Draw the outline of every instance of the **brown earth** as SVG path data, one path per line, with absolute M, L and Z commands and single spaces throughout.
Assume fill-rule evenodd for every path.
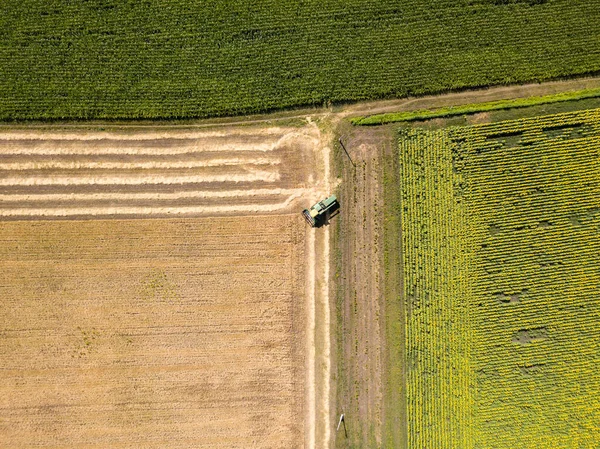
M 392 367 L 392 359 L 401 360 L 391 338 L 402 340 L 402 329 L 391 329 L 389 319 L 404 322 L 391 305 L 401 293 L 401 280 L 389 275 L 390 229 L 398 229 L 384 221 L 390 172 L 395 174 L 393 136 L 388 128 L 352 129 L 342 119 L 355 116 L 521 97 L 600 86 L 600 78 L 590 78 L 550 83 L 502 87 L 438 96 L 384 101 L 250 117 L 177 124 L 33 124 L 0 126 L 0 250 L 2 306 L 0 313 L 0 357 L 2 384 L 0 427 L 0 447 L 123 447 L 371 447 L 403 447 L 403 404 L 402 367 Z M 329 227 L 312 231 L 299 222 L 296 212 L 335 190 L 338 176 L 342 212 Z M 352 161 L 337 147 L 334 170 L 329 170 L 330 150 L 340 132 Z M 345 426 L 335 431 L 340 413 L 345 413 Z M 389 389 L 390 378 L 400 379 L 396 388 Z
M 44 129 L 5 128 L 0 134 L 0 287 L 3 293 L 0 317 L 0 358 L 3 393 L 0 441 L 12 448 L 37 447 L 258 447 L 263 448 L 328 447 L 330 431 L 329 257 L 328 230 L 309 229 L 298 212 L 329 193 L 329 147 L 319 128 L 309 120 L 300 127 L 285 127 L 150 131 L 140 128 L 70 131 L 60 127 Z
M 335 447 L 382 447 L 384 412 L 384 377 L 386 373 L 385 328 L 383 209 L 383 176 L 386 142 L 393 142 L 392 134 L 386 128 L 347 128 L 342 131 L 342 141 L 350 157 L 340 147 L 337 153 L 337 165 L 340 175 L 344 180 L 339 189 L 340 202 L 345 206 L 336 228 L 333 253 L 339 258 L 336 272 L 338 293 L 337 302 L 337 312 L 340 328 L 337 342 L 338 378 L 337 401 L 340 413 L 344 413 L 345 429 L 341 428 L 336 434 Z

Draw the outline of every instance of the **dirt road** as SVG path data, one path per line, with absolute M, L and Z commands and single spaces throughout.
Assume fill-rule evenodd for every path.
M 337 346 L 338 358 L 338 376 L 337 407 L 344 413 L 348 439 L 343 432 L 336 434 L 336 447 L 381 447 L 382 440 L 383 402 L 383 351 L 384 343 L 383 272 L 382 201 L 383 200 L 381 134 L 372 130 L 367 130 L 370 134 L 349 131 L 343 138 L 344 145 L 350 149 L 351 162 L 344 154 L 339 154 L 340 175 L 346 180 L 340 187 L 340 201 L 346 206 L 337 226 L 335 239 L 338 258 L 336 272 L 338 290 L 337 311 L 339 323 Z

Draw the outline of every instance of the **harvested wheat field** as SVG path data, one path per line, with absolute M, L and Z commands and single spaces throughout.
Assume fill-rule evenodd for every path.
M 328 248 L 315 230 L 307 227 L 299 212 L 328 191 L 326 152 L 319 129 L 310 123 L 303 127 L 230 127 L 207 130 L 167 130 L 119 129 L 110 131 L 9 129 L 0 132 L 0 439 L 1 448 L 292 448 L 315 447 L 328 425 L 328 352 L 314 347 L 328 342 L 327 314 L 315 324 L 316 316 L 328 310 L 327 280 L 316 274 L 328 261 Z
M 303 261 L 305 224 L 297 214 L 280 216 L 159 220 L 23 221 L 4 222 L 0 226 L 0 355 L 1 447 L 154 448 L 243 448 L 258 447 L 281 448 L 303 447 L 304 324 L 304 278 Z

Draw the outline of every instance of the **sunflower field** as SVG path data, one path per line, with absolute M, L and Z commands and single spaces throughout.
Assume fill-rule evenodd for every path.
M 402 226 L 407 338 L 406 349 L 409 448 L 518 448 L 596 448 L 600 437 L 600 254 L 600 109 L 429 131 L 416 129 L 402 132 L 399 139 L 402 180 Z

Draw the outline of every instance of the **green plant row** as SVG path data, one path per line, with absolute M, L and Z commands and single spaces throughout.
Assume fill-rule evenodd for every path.
M 81 2 L 58 0 L 3 0 L 0 9 L 0 120 L 84 118 L 182 118 L 245 114 L 301 106 L 432 93 L 462 88 L 533 81 L 600 72 L 600 54 L 597 43 L 600 38 L 600 8 L 590 0 L 515 1 L 469 0 L 307 0 L 261 0 L 253 2 L 238 0 L 150 0 L 144 1 L 92 0 Z
M 366 126 L 381 125 L 390 123 L 423 120 L 493 111 L 527 107 L 546 104 L 600 97 L 600 88 L 594 88 L 548 95 L 495 101 L 454 106 L 428 110 L 428 109 L 413 111 L 380 114 L 367 117 L 357 117 L 352 120 L 352 124 Z

